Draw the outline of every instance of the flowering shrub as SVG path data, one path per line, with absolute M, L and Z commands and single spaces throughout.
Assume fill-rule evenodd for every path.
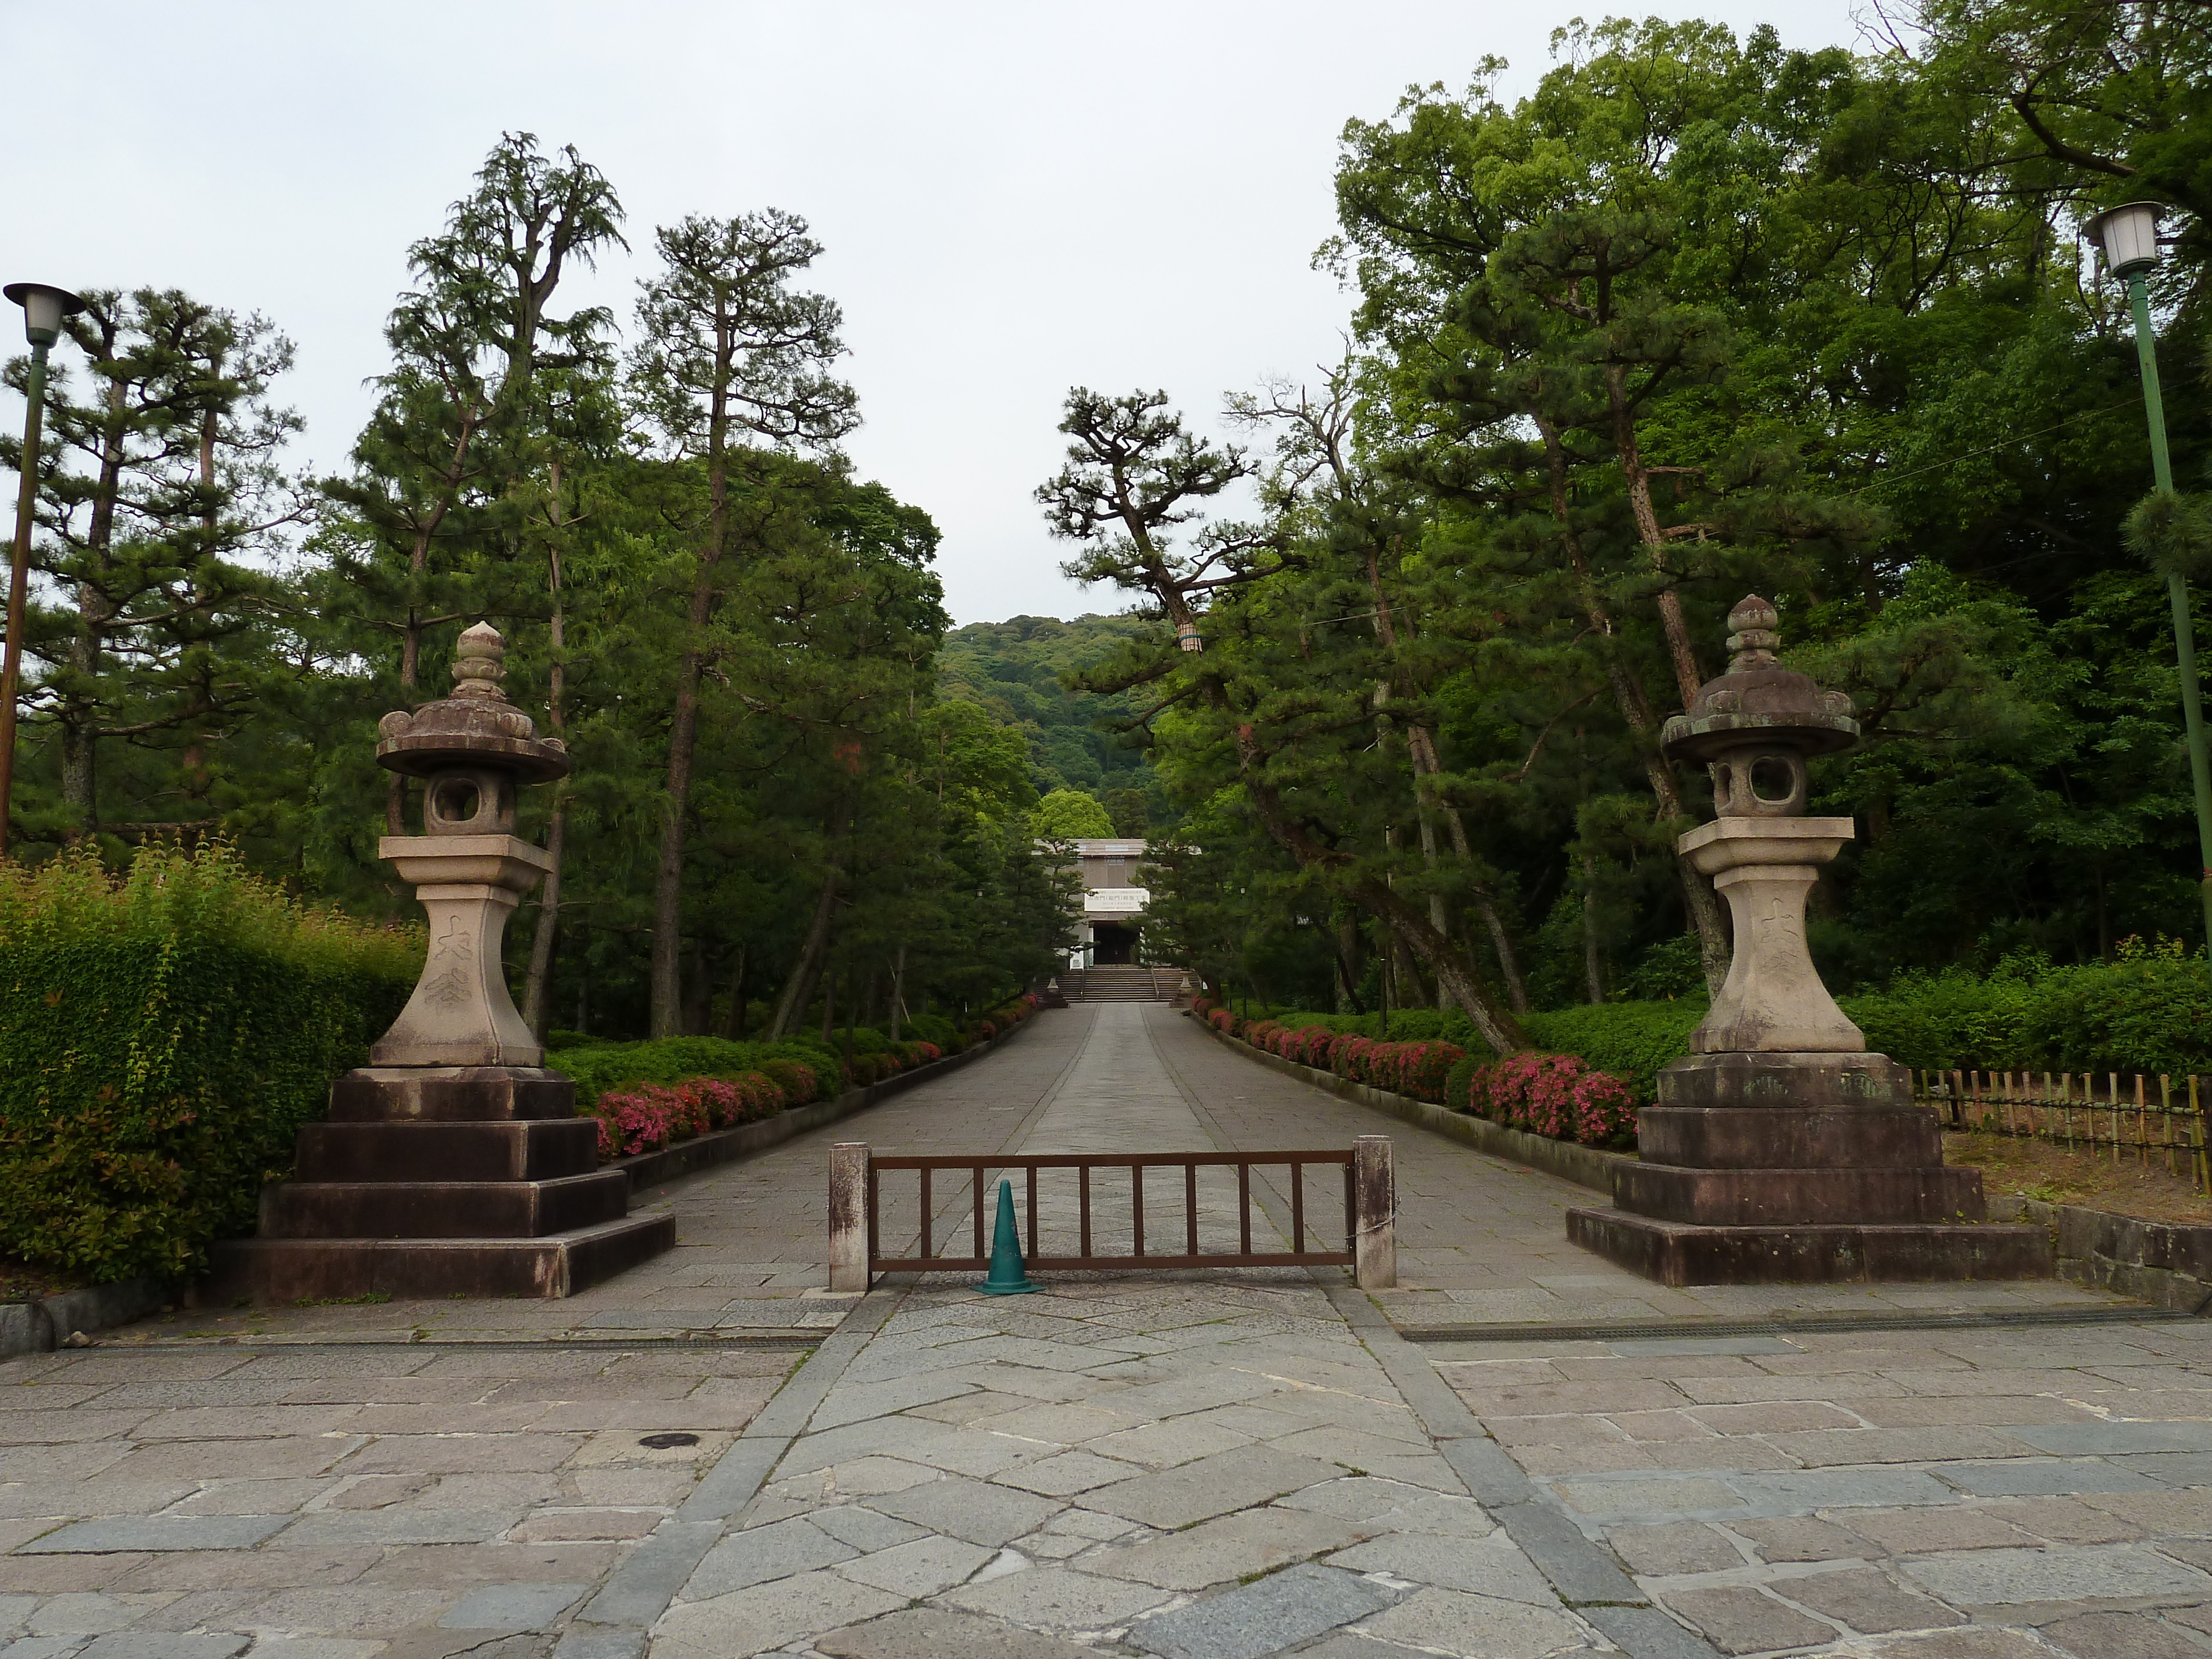
M 1368 1079 L 1371 1085 L 1425 1101 L 1443 1102 L 1444 1079 L 1465 1052 L 1455 1045 L 1437 1040 L 1376 1044 L 1367 1057 Z
M 638 1084 L 602 1092 L 590 1115 L 597 1121 L 601 1159 L 638 1155 L 703 1133 L 772 1117 L 786 1107 L 785 1091 L 775 1079 L 758 1071 L 727 1079 L 693 1078 L 672 1085 Z
M 719 1129 L 738 1126 L 772 1116 L 784 1109 L 785 1098 L 781 1086 L 760 1072 L 748 1072 L 732 1079 L 703 1078 L 687 1079 L 674 1086 L 678 1097 L 703 1109 L 707 1127 Z
M 814 1068 L 805 1062 L 785 1059 L 772 1059 L 762 1062 L 760 1070 L 781 1089 L 787 1105 L 795 1107 L 812 1103 L 820 1097 L 820 1085 Z
M 920 1040 L 911 1040 L 898 1045 L 907 1067 L 915 1067 L 935 1062 L 943 1058 L 943 1051 L 934 1043 Z
M 1593 1068 L 1577 1056 L 1523 1052 L 1472 1072 L 1467 1099 L 1446 1103 L 1510 1126 L 1550 1137 L 1595 1146 L 1632 1144 L 1636 1130 L 1636 1107 L 1630 1089 L 1617 1078 Z
M 675 1101 L 673 1090 L 655 1086 L 646 1086 L 627 1091 L 607 1091 L 599 1097 L 592 1114 L 597 1121 L 599 1157 L 604 1159 L 635 1155 L 668 1145 L 673 1123 Z
M 1319 1049 L 1322 1058 L 1319 1064 L 1340 1075 L 1357 1079 L 1354 1068 L 1360 1064 L 1365 1048 L 1378 1040 L 1354 1034 L 1334 1034 Z
M 968 1042 L 985 1041 L 1010 1030 L 1033 1014 L 1041 1004 L 1036 994 L 1025 993 L 1009 1002 L 992 1010 L 969 1025 L 965 1035 Z
M 1263 1018 L 1239 1027 L 1227 1008 L 1213 1008 L 1206 1016 L 1213 1027 L 1292 1062 L 1330 1070 L 1353 1081 L 1433 1102 L 1443 1101 L 1445 1079 L 1465 1052 L 1455 1044 L 1437 1040 L 1387 1042 L 1362 1036 L 1336 1034 L 1322 1026 L 1288 1027 L 1276 1018 Z

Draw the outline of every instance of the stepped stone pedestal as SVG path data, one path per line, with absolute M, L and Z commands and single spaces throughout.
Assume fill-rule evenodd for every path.
M 1729 975 L 1685 1058 L 1659 1073 L 1658 1102 L 1638 1117 L 1639 1163 L 1615 1171 L 1613 1208 L 1569 1211 L 1570 1240 L 1667 1285 L 1890 1279 L 1983 1279 L 2048 1276 L 2053 1270 L 2051 1241 L 2043 1228 L 1988 1224 L 1980 1172 L 1943 1164 L 1941 1129 L 1932 1109 L 1912 1103 L 1908 1069 L 1875 1053 L 1826 990 L 1808 953 L 1805 904 L 1820 870 L 1853 835 L 1850 818 L 1804 818 L 1807 755 L 1847 746 L 1858 734 L 1845 700 L 1774 664 L 1773 607 L 1751 597 L 1732 612 L 1731 672 L 1704 687 L 1687 714 L 1669 721 L 1663 738 L 1668 754 L 1714 765 L 1719 817 L 1680 838 L 1677 848 L 1729 901 L 1735 941 Z
M 629 1216 L 627 1175 L 597 1168 L 597 1125 L 574 1115 L 574 1084 L 540 1065 L 544 1051 L 512 1004 L 501 965 L 506 919 L 550 866 L 544 853 L 513 836 L 514 785 L 565 775 L 567 756 L 498 693 L 499 635 L 481 623 L 463 635 L 454 697 L 384 721 L 380 763 L 426 776 L 423 836 L 384 837 L 379 848 L 415 886 L 429 917 L 430 949 L 414 994 L 389 1032 L 371 1048 L 371 1063 L 334 1083 L 327 1120 L 300 1130 L 295 1178 L 263 1191 L 258 1237 L 217 1244 L 200 1299 L 283 1302 L 386 1296 L 564 1297 L 673 1246 L 674 1218 Z

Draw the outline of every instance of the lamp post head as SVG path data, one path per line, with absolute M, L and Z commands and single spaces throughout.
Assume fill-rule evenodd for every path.
M 2106 209 L 2090 219 L 2086 228 L 2089 235 L 2098 243 L 2113 275 L 2124 280 L 2154 268 L 2159 261 L 2157 227 L 2164 208 L 2161 204 L 2138 201 Z
M 58 341 L 63 319 L 85 310 L 86 301 L 70 291 L 43 283 L 19 282 L 7 284 L 0 294 L 24 308 L 27 337 L 33 345 L 51 346 Z

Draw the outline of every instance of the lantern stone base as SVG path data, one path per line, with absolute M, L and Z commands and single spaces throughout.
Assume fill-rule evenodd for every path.
M 2050 1277 L 2055 1266 L 2049 1232 L 2039 1227 L 1993 1224 L 1872 1224 L 1718 1226 L 1673 1222 L 1613 1210 L 1576 1209 L 1566 1213 L 1569 1240 L 1638 1273 L 1667 1285 L 2002 1279 Z
M 1909 1071 L 1882 1055 L 1860 1053 L 1734 1053 L 1693 1055 L 1660 1072 L 1658 1103 L 1639 1115 L 1639 1162 L 1615 1170 L 1613 1208 L 1569 1211 L 1570 1240 L 1667 1285 L 1895 1279 L 1980 1279 L 2048 1276 L 2054 1269 L 2049 1236 L 2040 1228 L 1989 1224 L 1979 1171 L 1945 1166 L 1936 1114 L 1911 1102 Z
M 397 1297 L 563 1297 L 673 1247 L 673 1217 L 628 1215 L 629 1180 L 622 1171 L 597 1170 L 597 1125 L 574 1116 L 574 1083 L 537 1066 L 376 1066 L 349 1073 L 332 1086 L 331 1121 L 303 1126 L 298 1139 L 295 1179 L 264 1189 L 258 1237 L 217 1245 L 202 1299 L 279 1303 L 383 1294 Z

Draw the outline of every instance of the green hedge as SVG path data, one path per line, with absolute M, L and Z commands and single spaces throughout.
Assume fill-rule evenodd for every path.
M 601 1094 L 629 1084 L 668 1085 L 696 1078 L 730 1078 L 762 1069 L 765 1061 L 779 1059 L 795 1060 L 811 1066 L 825 1093 L 836 1093 L 839 1071 L 837 1056 L 813 1043 L 787 1042 L 770 1044 L 688 1036 L 562 1048 L 550 1052 L 546 1064 L 576 1081 L 578 1110 L 589 1112 Z
M 1840 998 L 1839 1006 L 1866 1035 L 1868 1047 L 1917 1069 L 2017 1069 L 2154 1074 L 2212 1073 L 2212 978 L 2203 962 L 2139 951 L 2121 962 L 2062 968 L 2035 961 L 2008 961 L 1985 977 L 1959 969 L 1902 976 L 1885 993 Z M 1657 1070 L 1687 1054 L 1689 1036 L 1708 1010 L 1703 997 L 1578 1006 L 1528 1014 L 1521 1022 L 1534 1049 L 1576 1055 L 1628 1081 L 1642 1103 L 1654 1099 Z M 1480 1059 L 1491 1054 L 1462 1015 L 1412 1009 L 1390 1018 L 1393 1040 L 1439 1039 L 1457 1043 Z M 1276 1011 L 1272 1015 L 1285 1025 L 1378 1036 L 1380 1018 Z
M 622 1042 L 587 1042 L 584 1046 L 549 1048 L 548 1065 L 577 1081 L 579 1110 L 589 1111 L 602 1093 L 630 1084 L 666 1085 L 696 1078 L 728 1079 L 763 1068 L 769 1060 L 792 1060 L 810 1066 L 824 1097 L 837 1093 L 844 1072 L 844 1033 L 841 1029 L 826 1047 L 814 1032 L 770 1043 L 691 1036 Z M 885 1034 L 862 1026 L 852 1031 L 854 1060 L 893 1054 L 895 1046 Z M 938 1041 L 922 1030 L 909 1029 L 902 1032 L 901 1047 L 912 1041 Z M 957 1048 L 938 1042 L 944 1053 L 957 1052 Z
M 1639 1103 L 1648 1103 L 1656 1097 L 1657 1070 L 1688 1052 L 1688 1037 L 1708 1010 L 1702 1000 L 1588 1005 L 1531 1014 L 1522 1022 L 1533 1046 L 1540 1051 L 1576 1055 L 1628 1083 Z
M 260 1187 L 290 1167 L 297 1128 L 323 1111 L 331 1080 L 358 1064 L 404 1004 L 422 962 L 421 930 L 370 927 L 304 905 L 248 872 L 231 848 L 208 844 L 191 854 L 155 846 L 140 851 L 125 876 L 112 876 L 89 849 L 33 867 L 0 864 L 0 1254 L 106 1280 L 143 1274 L 174 1277 L 202 1268 L 211 1240 L 252 1231 Z
M 2203 963 L 2146 955 L 2113 963 L 2065 968 L 2006 964 L 1985 979 L 1957 971 L 1902 978 L 1884 994 L 1844 999 L 1843 1007 L 1866 1033 L 1870 1047 L 1918 1068 L 2063 1070 L 2175 1074 L 2212 1072 L 2212 978 Z

